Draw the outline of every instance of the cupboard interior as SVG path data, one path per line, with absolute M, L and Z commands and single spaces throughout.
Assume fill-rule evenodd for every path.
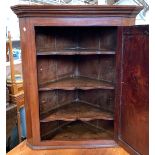
M 115 89 L 115 61 L 116 39 L 116 35 L 117 31 L 115 27 L 35 27 L 36 39 L 37 74 L 39 98 L 40 133 L 41 140 L 58 140 L 62 141 L 71 140 L 110 140 L 114 138 L 114 111 Z

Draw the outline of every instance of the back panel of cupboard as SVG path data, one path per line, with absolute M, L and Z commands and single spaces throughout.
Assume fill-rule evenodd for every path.
M 115 60 L 116 38 L 117 31 L 115 27 L 45 27 L 36 27 L 35 32 L 37 60 L 37 74 L 39 91 L 39 108 L 41 140 L 87 140 L 114 139 L 113 133 L 114 127 L 113 123 L 114 115 L 114 104 L 115 96 L 114 98 L 115 78 Z

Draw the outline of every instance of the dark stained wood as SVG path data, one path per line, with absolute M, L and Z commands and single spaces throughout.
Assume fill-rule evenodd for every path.
M 75 71 L 76 65 L 74 62 L 75 59 L 68 57 L 63 58 L 63 56 L 57 57 L 59 56 L 54 57 L 48 56 L 49 57 L 44 56 L 43 57 L 39 57 L 37 63 L 38 79 L 38 84 L 41 85 L 42 83 L 46 83 L 47 81 L 51 81 L 55 80 L 59 78 L 59 79 L 63 77 L 70 76 L 68 75 L 73 75 Z
M 119 126 L 120 122 L 120 110 L 121 104 L 120 106 L 121 100 L 121 82 L 122 66 L 122 55 L 123 57 L 122 50 L 123 52 L 122 47 L 123 49 L 122 42 L 123 38 L 122 33 L 122 28 L 118 28 L 117 33 L 117 40 L 116 57 L 116 71 L 117 69 L 116 74 L 116 82 L 117 80 L 115 87 L 115 96 L 114 117 L 115 118 L 114 125 L 114 133 L 115 141 L 117 141 L 118 142 L 120 130 Z
M 55 141 L 49 140 L 45 140 L 40 142 L 39 145 L 40 146 L 36 146 L 29 144 L 31 143 L 27 143 L 28 146 L 33 149 L 42 149 L 46 150 L 51 149 L 79 149 L 86 148 L 84 149 L 91 148 L 89 149 L 97 148 L 101 148 L 118 147 L 118 144 L 113 140 L 107 139 L 109 140 L 103 140 L 105 139 L 101 140 L 100 139 L 98 140 L 94 140 L 91 139 L 87 140 L 76 140 L 78 141 L 73 140 L 69 141 L 70 140 L 65 141 L 61 140 L 53 140 Z M 51 144 L 52 142 L 52 146 Z
M 73 50 L 67 50 L 53 51 L 41 52 L 37 52 L 38 57 L 39 56 L 50 55 L 65 55 L 63 56 L 68 55 L 97 55 L 95 54 L 100 55 L 107 55 L 107 54 L 111 55 L 115 55 L 115 51 L 101 50 L 97 50 L 93 49 L 95 50 L 85 49 L 80 49 L 76 50 L 77 49 Z
M 87 91 L 81 90 L 68 91 L 62 90 L 43 91 L 42 90 L 39 94 L 39 98 L 40 116 L 41 118 L 47 115 L 48 114 L 50 114 L 50 112 L 67 104 L 69 104 L 73 101 L 81 100 L 83 102 L 87 104 L 91 105 L 96 108 L 98 108 L 104 112 L 105 111 L 112 113 L 114 112 L 114 90 L 107 90 L 97 89 L 93 89 L 91 90 L 85 90 Z
M 10 8 L 21 18 L 22 17 L 50 17 L 55 16 L 53 17 L 72 16 L 76 17 L 83 16 L 87 16 L 85 17 L 92 16 L 98 16 L 118 17 L 120 16 L 132 18 L 130 17 L 136 17 L 136 16 L 143 7 L 141 6 L 134 6 L 110 5 L 105 5 L 99 6 L 101 5 L 96 6 L 92 5 L 86 6 L 88 5 L 73 5 L 75 6 L 69 5 L 64 6 L 62 5 L 30 5 L 32 6 L 26 5 L 17 5 Z
M 29 22 L 29 19 L 21 19 L 19 22 L 20 26 L 22 29 L 20 29 L 21 36 L 21 40 L 22 58 L 22 66 L 23 76 L 24 94 L 24 98 L 26 113 L 26 119 L 27 137 L 27 141 L 32 144 L 36 146 L 39 141 L 40 133 L 39 118 L 39 114 L 38 109 L 39 111 L 38 98 L 38 87 L 37 80 L 36 61 L 35 46 L 33 46 L 35 43 L 35 38 L 34 40 L 35 35 L 34 34 L 34 30 Z M 27 28 L 27 30 L 23 29 L 25 27 Z M 30 43 L 27 45 L 28 41 Z M 34 51 L 33 53 L 32 55 L 32 51 Z M 31 38 L 29 37 L 30 35 L 31 37 Z
M 114 113 L 114 103 L 115 105 L 114 98 L 115 100 L 114 95 L 115 90 L 105 90 L 99 89 L 95 89 L 93 90 L 88 90 L 86 91 L 80 90 L 78 93 L 79 100 L 85 101 L 87 103 L 91 104 L 91 105 L 100 109 L 103 111 L 108 111 L 106 112 Z
M 148 155 L 149 153 L 148 149 L 149 143 L 148 135 L 149 129 L 148 123 L 149 121 L 149 114 L 148 116 L 149 108 L 149 97 L 148 93 L 149 85 L 148 79 L 149 73 L 148 63 L 149 59 L 149 42 L 148 44 L 149 39 L 149 35 L 148 26 L 136 26 L 132 27 L 125 27 L 122 29 L 123 41 L 123 48 L 122 67 L 123 73 L 122 71 L 121 87 L 122 85 L 121 96 L 120 116 L 119 129 L 119 140 L 123 146 L 124 144 L 127 150 L 133 154 L 137 154 Z
M 77 66 L 79 75 L 87 77 L 89 77 L 103 81 L 108 82 L 108 83 L 113 85 L 114 87 L 115 81 L 115 56 L 113 55 L 94 55 L 90 56 L 84 56 L 79 58 L 79 62 Z M 91 65 L 91 70 L 90 68 Z
M 26 113 L 26 124 L 27 140 L 28 142 L 32 143 L 32 136 L 33 138 L 32 131 L 32 126 L 31 113 L 31 109 L 29 104 L 30 102 L 28 101 L 31 99 L 27 96 L 29 96 L 29 92 L 28 81 L 24 79 L 27 78 L 27 72 L 28 72 L 26 68 L 25 69 L 26 61 L 26 53 L 28 46 L 26 46 L 27 39 L 27 35 L 25 33 L 21 28 L 20 31 L 20 37 L 21 41 L 22 57 L 22 65 L 23 79 L 24 93 L 25 91 L 24 98 L 24 102 Z M 20 27 L 22 27 L 26 26 L 26 20 L 24 19 L 22 19 L 19 21 Z M 29 63 L 27 63 L 28 65 L 29 67 Z
M 113 54 L 114 53 L 116 46 L 116 28 L 112 27 L 61 27 L 38 27 L 38 26 L 35 28 L 36 32 L 36 39 L 37 55 L 40 54 L 50 54 L 60 54 L 65 55 L 65 52 L 67 55 L 76 54 L 85 54 L 86 56 L 86 53 L 90 54 L 94 54 L 94 53 L 98 54 L 102 54 L 110 53 L 107 51 L 113 51 Z M 92 38 L 94 39 L 92 41 L 91 37 Z
M 51 90 L 56 89 L 73 90 L 78 89 L 86 90 L 93 89 L 114 89 L 114 87 L 111 83 L 95 79 L 88 78 L 88 77 L 77 76 L 73 77 L 75 76 L 71 77 L 68 77 L 64 78 L 54 81 L 47 81 L 47 83 L 41 85 L 39 89 L 41 91 Z
M 50 111 L 60 107 L 69 103 L 73 100 L 75 99 L 75 92 L 67 91 L 58 90 L 55 90 L 51 91 L 45 91 L 39 92 L 39 100 L 40 100 L 39 104 L 40 112 L 40 116 L 41 116 L 50 112 Z
M 41 136 L 41 140 L 47 140 L 51 133 L 52 133 L 60 129 L 69 124 L 71 123 L 69 122 L 56 120 L 56 121 L 47 122 L 43 122 L 43 124 L 41 121 L 40 128 Z
M 111 140 L 113 139 L 113 132 L 111 132 L 108 130 L 100 128 L 94 128 L 88 123 L 83 122 L 79 121 L 75 122 L 73 122 L 51 133 L 50 134 L 46 139 L 59 140 L 87 140 L 91 139 L 96 140 L 100 139 Z
M 63 142 L 64 141 L 51 139 L 55 134 L 54 135 L 52 134 L 64 130 L 60 128 L 62 128 L 70 126 L 71 123 L 72 125 L 72 122 L 56 121 L 51 121 L 53 122 L 45 123 L 41 123 L 41 131 L 42 139 L 44 139 L 45 140 L 40 143 L 44 146 L 39 148 L 43 149 L 45 145 L 47 149 L 56 148 L 57 148 L 57 145 L 61 146 L 61 148 L 93 148 L 94 146 L 99 147 L 112 147 L 116 146 L 116 142 L 115 144 L 114 141 L 109 139 L 110 140 L 92 140 L 91 134 L 89 134 L 90 132 L 90 131 L 85 131 L 85 133 L 87 136 L 87 140 L 80 140 L 79 138 L 78 142 L 76 139 L 72 140 L 69 140 L 65 141 L 65 145 L 63 145 Z M 106 130 L 107 134 L 113 135 L 113 121 L 94 120 L 95 121 L 83 122 L 83 123 L 80 121 L 73 122 L 73 124 L 82 123 L 82 124 L 85 123 L 90 128 L 91 132 L 94 130 L 95 129 L 102 131 L 102 132 Z M 80 133 L 80 131 L 77 131 L 76 129 L 73 131 Z M 54 145 L 50 145 L 50 142 L 54 143 L 52 144 Z M 83 134 L 82 131 L 81 134 Z M 93 141 L 93 146 L 92 144 Z M 89 136 L 87 135 L 91 135 Z M 48 139 L 50 140 L 47 140 Z
M 41 123 L 41 132 L 47 136 L 43 136 L 45 141 L 40 143 L 43 145 L 48 145 L 49 141 L 47 141 L 48 135 L 47 133 L 55 132 L 66 124 L 59 121 L 59 123 L 55 125 L 50 121 L 62 120 L 69 121 L 76 121 L 75 117 L 77 117 L 76 113 L 72 118 L 70 112 L 73 114 L 73 110 L 65 109 L 64 105 L 72 102 L 74 93 L 74 101 L 83 96 L 83 101 L 90 105 L 88 110 L 88 107 L 84 108 L 84 110 L 90 111 L 86 118 L 86 112 L 84 114 L 83 109 L 84 105 L 80 106 L 74 109 L 80 109 L 78 113 L 79 117 L 78 118 L 79 120 L 88 121 L 95 119 L 105 119 L 109 120 L 108 116 L 110 113 L 110 120 L 113 120 L 112 116 L 113 110 L 113 106 L 114 102 L 112 98 L 107 94 L 103 92 L 100 94 L 94 93 L 91 99 L 95 101 L 93 103 L 85 101 L 85 97 L 90 101 L 90 93 L 84 93 L 87 95 L 80 94 L 81 90 L 75 91 L 78 89 L 88 90 L 93 89 L 105 89 L 104 91 L 110 89 L 114 89 L 113 81 L 115 83 L 115 76 L 114 78 L 115 70 L 115 57 L 106 55 L 98 57 L 97 55 L 84 57 L 80 56 L 53 56 L 48 56 L 44 55 L 37 58 L 38 62 L 38 77 L 40 90 L 39 94 L 43 97 L 40 103 L 40 114 L 41 122 L 45 122 L 53 124 L 51 127 L 48 123 L 46 127 Z M 76 47 L 72 41 L 77 39 L 72 38 L 69 33 L 69 39 L 67 34 L 68 28 L 58 29 L 56 33 L 59 42 L 60 42 L 56 48 L 52 44 L 52 40 L 51 36 L 55 36 L 50 32 L 54 29 L 48 27 L 48 30 L 43 31 L 37 27 L 36 32 L 41 42 L 43 36 L 45 44 L 40 45 L 36 37 L 38 44 L 37 48 L 43 49 L 46 54 L 47 49 L 54 50 L 58 48 L 62 49 L 74 46 Z M 104 36 L 101 42 L 97 42 L 90 47 L 87 45 L 92 44 L 90 39 L 89 42 L 89 37 L 85 37 L 86 35 L 82 37 L 78 41 L 78 46 L 85 47 L 90 49 L 98 46 L 100 50 L 105 47 L 109 49 L 115 49 L 116 45 L 116 40 L 114 39 L 116 35 L 116 28 L 109 27 L 104 29 L 101 36 L 105 35 Z M 59 109 L 58 113 L 61 113 L 62 115 L 57 115 L 53 120 L 52 116 L 52 108 L 55 109 L 55 108 Z M 94 127 L 101 127 L 103 123 L 89 123 Z M 99 144 L 105 144 L 112 145 L 111 141 L 108 142 L 104 140 Z M 66 111 L 66 114 L 70 115 L 70 119 L 64 116 L 62 111 Z M 63 91 L 63 96 L 59 97 L 59 90 Z M 100 117 L 98 113 L 100 111 L 96 111 L 97 108 L 101 108 Z M 89 31 L 93 33 L 96 32 L 96 28 L 92 31 L 89 27 Z M 56 142 L 55 140 L 53 144 L 52 142 L 53 147 L 56 147 Z M 84 33 L 83 28 L 77 31 L 80 31 Z M 96 143 L 100 143 L 95 141 L 94 145 L 97 147 Z M 39 29 L 43 35 L 40 35 Z M 64 29 L 64 35 L 61 35 L 63 32 Z M 105 29 L 106 30 L 110 33 L 106 33 Z M 71 147 L 69 142 L 68 147 Z M 61 89 L 67 90 L 66 92 Z M 74 32 L 76 28 L 72 30 Z M 90 65 L 92 66 L 90 71 Z M 49 85 L 51 87 L 45 87 Z M 105 86 L 109 84 L 109 87 Z M 52 93 L 50 91 L 56 91 Z M 113 95 L 113 92 L 109 93 Z M 92 139 L 90 134 L 90 140 Z M 85 144 L 89 144 L 86 141 Z M 63 40 L 65 41 L 62 45 Z M 75 143 L 77 148 L 78 145 Z M 41 119 L 44 117 L 46 119 Z M 98 40 L 98 37 L 95 38 Z M 45 94 L 42 96 L 41 94 Z M 67 41 L 65 39 L 69 40 Z M 111 42 L 111 44 L 108 43 Z M 43 46 L 46 45 L 46 47 Z
M 41 120 L 41 122 L 46 122 L 58 120 L 71 121 L 81 120 L 82 121 L 89 121 L 95 119 L 113 120 L 113 118 L 112 114 L 101 110 L 86 103 L 87 102 L 77 101 L 73 101 L 73 102 L 60 107 L 53 111 L 51 111 L 51 114 Z
M 68 26 L 78 27 L 85 26 L 83 27 L 89 26 L 93 27 L 94 26 L 124 26 L 131 26 L 135 24 L 135 19 L 134 17 L 128 18 L 124 18 L 120 16 L 121 17 L 101 17 L 103 16 L 97 17 L 97 16 L 93 18 L 93 16 L 89 17 L 89 16 L 87 17 L 75 18 L 75 16 L 73 17 L 69 17 L 64 19 L 64 17 L 57 17 L 59 18 L 52 17 L 54 18 L 48 17 L 44 18 L 40 17 L 36 17 L 33 19 L 30 18 L 31 23 L 36 26 L 57 26 L 61 27 L 62 25 L 67 27 Z
M 37 62 L 38 66 L 37 68 L 38 70 L 38 82 L 40 86 L 47 83 L 47 81 L 55 81 L 64 78 L 62 79 L 69 77 L 74 77 L 78 76 L 87 77 L 93 79 L 104 81 L 110 84 L 116 83 L 115 82 L 115 59 L 114 55 L 103 55 L 97 56 L 99 55 L 75 56 L 65 56 L 59 55 L 61 56 L 45 56 L 39 57 Z M 90 68 L 91 65 L 91 70 Z
M 145 117 L 147 117 L 146 104 L 145 100 L 147 89 L 141 77 L 147 75 L 143 72 L 148 62 L 143 61 L 142 52 L 139 59 L 135 54 L 139 54 L 141 50 L 145 49 L 144 45 L 138 46 L 141 39 L 132 41 L 129 38 L 133 36 L 128 32 L 122 36 L 123 29 L 119 30 L 117 26 L 129 26 L 134 25 L 136 16 L 142 8 L 141 6 L 70 6 L 42 5 L 34 6 L 18 5 L 11 8 L 19 17 L 20 26 L 23 67 L 24 87 L 26 108 L 27 130 L 27 144 L 34 149 L 82 148 L 112 147 L 117 146 L 116 141 L 128 149 L 129 145 L 135 149 L 135 152 L 140 150 L 140 153 L 145 154 L 145 139 L 147 139 L 147 132 L 143 126 L 147 124 Z M 73 107 L 70 103 L 74 101 L 81 101 L 82 105 Z M 122 78 L 128 80 L 132 86 L 127 86 L 121 82 Z M 139 130 L 142 136 L 142 131 L 145 132 L 144 140 L 138 133 Z M 43 118 L 47 118 L 49 115 L 53 118 L 43 122 Z M 136 77 L 128 78 L 131 73 L 136 74 Z M 109 113 L 111 114 L 109 118 L 115 120 L 106 120 Z M 141 126 L 134 127 L 142 120 Z M 123 51 L 127 51 L 128 55 L 124 55 Z M 53 117 L 54 112 L 57 114 L 54 120 Z M 76 119 L 86 120 L 84 123 Z M 71 120 L 71 113 L 75 121 Z M 128 40 L 122 40 L 129 36 Z M 127 41 L 129 44 L 125 48 Z M 139 82 L 137 85 L 137 75 Z M 138 144 L 138 140 L 143 142 Z M 134 111 L 134 105 L 137 109 Z M 127 150 L 131 152 L 131 148 Z M 68 121 L 61 121 L 66 119 Z

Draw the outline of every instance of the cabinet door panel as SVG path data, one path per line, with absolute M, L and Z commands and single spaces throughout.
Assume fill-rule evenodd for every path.
M 141 26 L 123 27 L 119 28 L 120 41 L 122 44 L 120 53 L 122 61 L 121 67 L 120 86 L 120 93 L 121 91 L 120 98 L 119 107 L 118 128 L 119 128 L 118 133 L 118 140 L 120 144 L 124 147 L 132 154 L 137 154 L 148 155 L 148 147 L 149 143 L 148 136 L 148 125 L 149 121 L 148 117 L 149 109 L 148 85 L 149 67 L 149 47 L 148 26 Z

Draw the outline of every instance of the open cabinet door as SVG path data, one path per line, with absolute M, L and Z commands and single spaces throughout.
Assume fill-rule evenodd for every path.
M 142 26 L 120 27 L 118 29 L 118 41 L 119 39 L 118 45 L 117 66 L 120 65 L 119 71 L 120 75 L 118 75 L 119 79 L 118 79 L 119 99 L 117 97 L 116 102 L 117 110 L 116 114 L 117 139 L 119 144 L 129 152 L 133 155 L 149 155 L 149 129 L 148 125 L 149 121 L 149 89 L 148 91 L 149 85 L 149 29 L 148 25 L 144 25 L 146 26 Z

